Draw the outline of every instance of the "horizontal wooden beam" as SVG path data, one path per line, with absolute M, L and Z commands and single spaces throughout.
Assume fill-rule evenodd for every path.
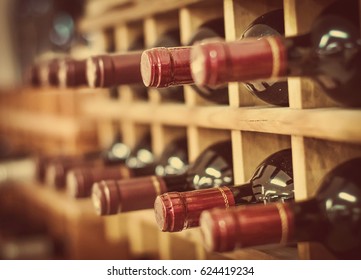
M 132 5 L 126 6 L 121 9 L 115 10 L 105 13 L 100 16 L 86 17 L 80 20 L 78 24 L 78 29 L 83 32 L 87 32 L 97 30 L 102 30 L 107 28 L 116 26 L 123 23 L 139 20 L 141 20 L 147 17 L 157 14 L 161 14 L 169 11 L 176 10 L 182 7 L 201 2 L 207 2 L 210 6 L 213 2 L 222 0 L 170 0 L 151 0 L 153 1 L 145 0 L 138 0 Z
M 99 100 L 92 100 L 83 104 L 83 113 L 91 118 L 102 119 L 126 120 L 138 123 L 150 124 L 159 123 L 164 125 L 177 126 L 195 126 L 215 129 L 249 131 L 308 137 L 351 143 L 361 144 L 361 131 L 359 123 L 361 119 L 361 110 L 344 108 L 296 109 L 289 108 L 268 106 L 246 107 L 235 108 L 227 106 L 189 106 L 181 104 L 151 104 L 143 102 L 137 102 L 129 104 L 115 101 L 111 101 L 100 98 Z
M 87 131 L 87 126 L 83 126 L 81 120 L 74 117 L 61 116 L 48 114 L 44 114 L 32 112 L 27 112 L 23 110 L 17 109 L 9 109 L 1 108 L 0 113 L 0 123 L 1 127 L 27 132 L 27 131 L 32 133 L 66 140 L 80 135 L 82 133 Z

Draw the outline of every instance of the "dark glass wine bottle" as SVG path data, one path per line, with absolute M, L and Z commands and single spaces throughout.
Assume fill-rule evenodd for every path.
M 150 136 L 148 133 L 141 142 L 140 141 L 132 151 L 123 143 L 118 143 L 112 147 L 111 153 L 104 158 L 108 159 L 108 164 L 101 166 L 83 166 L 72 168 L 67 172 L 66 181 L 66 187 L 69 195 L 76 198 L 89 197 L 91 194 L 92 187 L 94 183 L 105 180 L 123 180 L 129 178 L 149 175 L 154 173 L 156 166 L 156 162 L 153 154 L 151 150 L 151 141 Z M 124 160 L 120 164 L 109 163 L 109 161 L 115 156 Z
M 188 228 L 199 226 L 199 218 L 203 210 L 219 207 L 222 208 L 228 208 L 236 205 L 273 202 L 278 201 L 285 201 L 294 199 L 293 181 L 292 158 L 291 149 L 285 149 L 277 152 L 271 155 L 262 162 L 256 169 L 251 179 L 245 184 L 234 186 L 226 183 L 215 188 L 183 192 L 169 192 L 157 197 L 154 204 L 156 220 L 161 230 L 170 232 L 181 231 Z M 205 172 L 214 172 L 212 169 Z
M 69 155 L 51 156 L 39 157 L 37 163 L 37 177 L 40 181 L 44 181 L 49 185 L 58 188 L 64 188 L 66 181 L 66 174 L 70 169 L 81 166 L 100 166 L 124 163 L 129 154 L 125 153 L 123 154 L 119 152 L 119 148 L 121 145 L 123 149 L 127 149 L 123 142 L 122 143 L 120 134 L 117 134 L 114 141 L 108 149 L 100 151 L 95 151 L 80 155 Z
M 360 170 L 361 158 L 355 158 L 342 163 L 333 169 L 326 175 L 321 183 L 316 195 L 312 198 L 304 201 L 280 204 L 276 203 L 267 205 L 248 207 L 236 207 L 227 211 L 219 209 L 210 210 L 202 213 L 200 222 L 205 244 L 210 251 L 230 251 L 236 248 L 243 248 L 261 245 L 274 244 L 285 244 L 296 241 L 301 242 L 309 241 L 322 243 L 338 259 L 361 259 L 361 175 Z
M 258 98 L 270 104 L 281 106 L 288 106 L 288 84 L 286 80 L 268 79 L 270 80 L 258 81 L 249 81 L 244 83 L 244 84 L 250 92 Z M 244 32 L 241 38 L 243 40 L 249 38 L 256 38 L 258 39 L 267 36 L 279 36 L 284 35 L 284 12 L 282 8 L 277 10 L 271 11 L 261 16 L 252 22 Z
M 179 182 L 181 184 L 180 178 L 177 180 L 178 177 L 183 178 L 181 175 L 187 170 L 188 164 L 188 157 L 187 140 L 184 136 L 169 143 L 161 155 L 153 172 L 145 175 L 150 175 L 137 178 L 120 180 L 106 180 L 93 184 L 93 200 L 96 210 L 99 215 L 108 215 L 143 209 L 152 208 L 155 198 L 158 194 L 163 193 L 166 187 L 166 183 L 168 178 L 175 184 Z
M 193 84 L 193 81 L 190 70 L 190 46 L 196 42 L 208 38 L 224 38 L 224 18 L 218 18 L 205 23 L 198 28 L 186 46 L 178 47 L 180 44 L 171 47 L 163 46 L 150 49 L 143 52 L 141 60 L 141 71 L 143 82 L 147 87 L 165 88 L 180 88 L 175 86 L 189 84 Z M 217 89 L 212 89 L 206 86 L 198 86 L 192 85 L 198 94 L 206 99 L 219 104 L 228 104 L 228 89 L 225 87 L 221 87 Z
M 357 0 L 349 0 L 345 1 L 337 1 L 326 8 L 316 19 L 311 29 L 310 33 L 293 37 L 267 36 L 262 39 L 254 40 L 250 39 L 233 42 L 218 42 L 198 44 L 192 48 L 191 57 L 191 63 L 192 75 L 196 84 L 214 86 L 234 81 L 247 81 L 263 79 L 298 76 L 311 77 L 320 85 L 326 94 L 336 101 L 347 106 L 361 106 L 361 99 L 356 89 L 360 87 L 361 75 L 361 46 L 359 22 L 359 4 Z M 273 92 L 273 97 L 270 96 L 270 100 L 278 100 L 277 92 Z

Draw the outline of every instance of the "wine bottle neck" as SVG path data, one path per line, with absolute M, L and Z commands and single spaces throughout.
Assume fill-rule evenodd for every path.
M 311 35 L 312 34 L 308 33 L 303 35 L 285 38 L 284 41 L 285 48 L 287 52 L 287 68 L 288 76 L 311 76 L 313 77 L 317 75 L 322 74 L 319 66 L 319 60 L 315 56 L 314 50 L 312 46 Z
M 306 201 L 298 202 L 293 204 L 293 210 L 295 229 L 295 238 L 298 242 L 309 241 L 321 241 L 327 228 L 327 221 L 323 218 L 317 203 L 316 199 L 311 199 Z
M 236 186 L 228 187 L 231 191 L 234 197 L 235 205 L 242 205 L 246 204 L 253 203 L 257 202 L 255 198 L 251 183 L 246 183 L 244 184 L 238 185 Z
M 89 87 L 108 87 L 120 85 L 125 84 L 140 84 L 142 80 L 139 67 L 142 51 L 135 51 L 133 52 L 128 52 L 123 54 L 111 55 L 102 55 L 89 58 L 86 63 L 87 70 L 87 79 Z
M 153 161 L 153 163 L 145 164 L 144 166 L 134 167 L 129 167 L 128 165 L 128 170 L 129 168 L 131 175 L 132 173 L 132 177 L 136 177 L 149 176 L 153 174 L 154 174 L 156 165 Z
M 181 192 L 189 190 L 191 190 L 191 188 L 188 183 L 187 180 L 187 174 L 185 173 L 181 173 L 183 174 L 179 174 L 167 176 L 162 177 L 163 181 L 164 181 L 168 192 L 171 192 L 176 191 Z

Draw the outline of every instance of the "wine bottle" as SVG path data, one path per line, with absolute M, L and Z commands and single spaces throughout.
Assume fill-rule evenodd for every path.
M 215 188 L 183 192 L 168 192 L 157 197 L 154 204 L 156 220 L 161 230 L 170 232 L 181 231 L 188 228 L 199 226 L 199 218 L 203 210 L 219 207 L 222 208 L 228 208 L 236 205 L 273 202 L 278 201 L 285 201 L 294 199 L 293 182 L 292 157 L 290 149 L 285 149 L 277 152 L 271 155 L 262 162 L 256 169 L 249 182 L 241 185 L 233 186 L 229 184 Z
M 95 153 L 91 152 L 83 155 L 41 155 L 36 157 L 35 162 L 36 167 L 35 168 L 35 176 L 37 180 L 38 181 L 42 183 L 46 182 L 45 181 L 46 173 L 47 166 L 53 162 L 69 161 L 81 158 L 90 159 L 94 158 L 99 156 L 99 153 L 96 151 Z
M 143 52 L 140 63 L 142 79 L 145 86 L 159 88 L 170 87 L 188 84 L 194 84 L 190 69 L 190 52 L 191 46 L 196 42 L 208 38 L 224 38 L 224 22 L 223 18 L 218 18 L 202 24 L 194 34 L 186 46 L 168 47 L 164 46 L 150 49 Z M 222 87 L 217 89 L 212 89 L 206 86 L 196 86 L 192 85 L 192 86 L 198 94 L 208 100 L 221 104 L 228 104 L 228 91 L 226 87 Z
M 153 173 L 146 175 L 152 175 L 137 178 L 121 180 L 109 180 L 97 182 L 93 185 L 93 200 L 96 211 L 99 215 L 108 215 L 143 209 L 152 208 L 156 196 L 160 193 L 164 192 L 166 182 L 171 181 L 174 185 L 183 183 L 179 178 L 183 179 L 183 175 L 188 166 L 188 156 L 187 141 L 185 137 L 181 137 L 171 142 L 163 152 L 158 161 Z
M 109 87 L 117 85 L 126 84 L 135 84 L 140 82 L 140 73 L 139 66 L 140 56 L 141 52 L 137 51 L 132 52 L 128 52 L 121 54 L 103 55 L 95 56 L 91 58 L 87 59 L 87 77 L 88 85 L 93 88 L 98 87 Z
M 102 166 L 103 162 L 100 156 L 96 155 L 98 156 L 87 158 L 82 157 L 84 156 L 59 158 L 51 159 L 47 164 L 45 168 L 45 185 L 56 188 L 61 189 L 65 187 L 66 177 L 67 172 L 72 168 L 79 166 Z
M 237 207 L 227 210 L 215 209 L 202 212 L 200 222 L 205 244 L 210 251 L 230 251 L 236 248 L 242 248 L 270 244 L 286 244 L 290 242 L 320 242 L 339 259 L 361 259 L 361 174 L 359 170 L 361 158 L 355 158 L 342 163 L 327 173 L 321 183 L 316 195 L 312 198 L 304 201 L 283 203 L 285 204 L 276 203 L 267 205 L 247 207 Z
M 279 79 L 269 79 L 261 81 L 249 81 L 243 83 L 250 92 L 258 98 L 266 102 L 267 103 L 279 106 L 289 106 L 288 93 L 288 81 L 283 79 Z M 242 34 L 241 39 L 254 38 L 258 39 L 267 36 L 279 36 L 284 35 L 284 22 L 283 17 L 284 13 L 283 9 L 278 9 L 269 12 L 261 16 L 252 22 L 246 29 Z
M 40 80 L 41 86 L 46 87 L 50 86 L 53 87 L 58 87 L 59 85 L 59 77 L 58 75 L 61 58 L 54 58 L 56 59 L 51 59 L 47 61 L 45 61 L 40 64 L 40 68 L 39 72 L 40 76 Z
M 326 8 L 315 21 L 309 33 L 297 36 L 284 38 L 280 36 L 267 36 L 261 39 L 250 39 L 231 42 L 217 42 L 198 44 L 191 49 L 191 65 L 192 75 L 196 84 L 214 86 L 234 81 L 245 81 L 292 76 L 310 77 L 316 81 L 327 95 L 336 101 L 347 106 L 361 106 L 361 100 L 356 89 L 360 87 L 361 75 L 361 45 L 359 25 L 359 3 L 355 0 L 337 1 Z M 277 92 L 268 98 L 278 100 Z
M 114 54 L 108 54 L 96 56 L 87 59 L 87 75 L 88 85 L 91 87 L 108 87 L 120 85 L 125 84 L 142 84 L 142 80 L 139 65 L 142 52 L 140 49 L 136 51 L 130 51 L 122 53 Z M 171 36 L 167 36 L 168 39 Z M 171 34 L 170 32 L 167 34 Z
M 58 72 L 58 76 L 59 86 L 63 88 L 71 88 L 85 86 L 87 85 L 86 72 L 86 60 L 79 60 L 68 58 L 64 59 L 62 59 L 59 63 Z
M 40 72 L 40 66 L 37 64 L 33 64 L 26 68 L 26 69 L 23 76 L 23 80 L 25 85 L 33 87 L 38 87 L 41 85 Z
M 69 195 L 76 198 L 87 197 L 91 196 L 92 185 L 98 181 L 107 180 L 118 180 L 140 176 L 148 175 L 154 173 L 155 167 L 155 159 L 150 147 L 151 145 L 150 135 L 148 133 L 142 141 L 141 140 L 131 152 L 128 147 L 122 143 L 118 143 L 113 148 L 110 154 L 106 158 L 116 155 L 118 157 L 123 159 L 122 164 L 116 164 L 101 166 L 85 166 L 73 168 L 67 172 L 66 181 L 66 187 Z
M 110 147 L 102 151 L 95 151 L 87 153 L 83 155 L 67 156 L 68 155 L 54 156 L 50 156 L 42 158 L 39 158 L 37 166 L 37 173 L 40 180 L 44 179 L 48 185 L 58 188 L 62 188 L 65 187 L 67 173 L 70 169 L 81 166 L 100 166 L 124 163 L 128 155 L 127 153 L 119 153 L 120 148 L 127 150 L 126 145 L 122 142 L 119 133 Z
M 89 161 L 102 159 L 106 164 L 114 162 L 115 163 L 122 162 L 122 158 L 117 158 L 117 156 L 112 154 L 113 148 L 111 148 L 121 141 L 119 135 L 117 135 L 112 145 L 107 149 L 103 151 L 101 150 L 90 151 L 83 154 L 66 154 L 44 155 L 38 155 L 35 159 L 35 177 L 39 182 L 44 183 L 45 181 L 48 166 L 52 165 L 53 163 L 61 166 L 63 164 L 67 165 L 68 164 L 75 164 Z M 63 170 L 63 167 L 58 168 Z
M 148 100 L 148 92 L 147 90 L 142 83 L 131 84 L 130 86 L 135 97 L 135 98 L 146 101 Z M 144 37 L 142 33 L 141 35 L 136 37 L 136 39 L 132 43 L 128 49 L 128 51 L 140 51 L 144 49 Z M 116 90 L 117 94 L 117 99 L 119 96 L 119 92 L 120 91 Z
M 168 48 L 175 47 L 180 45 L 180 31 L 177 27 L 176 29 L 172 29 L 161 36 L 159 38 L 156 42 L 153 47 L 163 47 Z M 167 88 L 157 88 L 160 93 L 163 100 L 170 101 L 180 102 L 183 103 L 184 101 L 184 96 L 183 87 L 171 87 Z M 144 88 L 144 84 L 142 81 L 142 85 Z

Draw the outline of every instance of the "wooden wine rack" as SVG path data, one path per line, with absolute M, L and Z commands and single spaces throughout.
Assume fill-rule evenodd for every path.
M 229 105 L 217 105 L 203 99 L 189 86 L 184 86 L 185 103 L 165 101 L 158 90 L 149 88 L 147 101 L 138 98 L 131 86 L 118 86 L 119 99 L 110 99 L 104 90 L 81 90 L 91 92 L 94 96 L 81 102 L 81 115 L 96 123 L 100 148 L 108 147 L 118 129 L 122 133 L 124 142 L 133 147 L 142 134 L 150 130 L 152 137 L 154 154 L 159 155 L 171 140 L 181 135 L 187 135 L 191 162 L 209 145 L 223 139 L 231 139 L 236 184 L 247 181 L 258 164 L 270 154 L 284 148 L 292 147 L 295 192 L 297 200 L 308 198 L 314 194 L 321 179 L 331 168 L 352 157 L 361 156 L 361 110 L 342 107 L 329 99 L 315 83 L 308 79 L 289 78 L 289 107 L 277 107 L 268 105 L 250 94 L 241 83 L 229 83 Z M 254 19 L 270 10 L 283 7 L 286 36 L 306 33 L 317 14 L 332 0 L 257 0 L 179 0 L 167 1 L 163 0 L 109 1 L 94 1 L 89 1 L 89 13 L 77 24 L 80 31 L 94 34 L 105 41 L 98 40 L 100 52 L 104 51 L 106 40 L 112 33 L 117 51 L 126 51 L 138 35 L 144 34 L 146 48 L 152 46 L 161 33 L 179 25 L 181 41 L 186 44 L 194 31 L 203 23 L 219 16 L 224 17 L 226 40 L 236 40 Z M 119 249 L 130 253 L 122 257 L 137 258 L 145 257 L 165 259 L 324 259 L 332 257 L 320 245 L 306 243 L 293 247 L 268 247 L 235 251 L 227 254 L 215 254 L 204 251 L 198 228 L 176 233 L 161 233 L 155 222 L 153 209 L 103 218 L 104 224 L 104 239 L 117 245 Z M 102 2 L 104 6 L 101 13 L 92 13 Z

